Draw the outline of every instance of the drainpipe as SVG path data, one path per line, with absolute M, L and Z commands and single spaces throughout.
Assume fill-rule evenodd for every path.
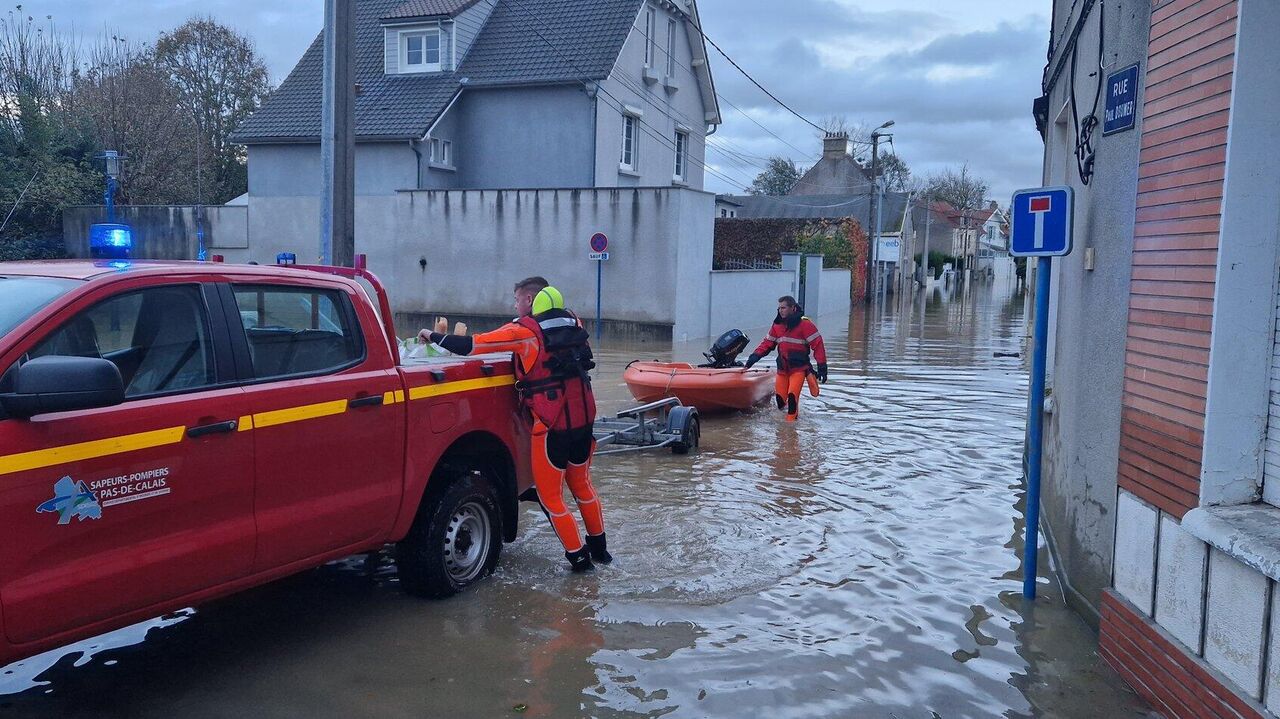
M 414 152 L 417 161 L 415 166 L 416 172 L 416 185 L 415 189 L 422 189 L 422 154 L 417 145 L 417 141 L 411 138 L 408 142 L 410 149 Z

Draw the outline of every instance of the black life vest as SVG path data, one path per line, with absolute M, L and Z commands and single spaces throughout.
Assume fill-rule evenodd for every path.
M 539 351 L 534 366 L 526 372 L 520 362 L 516 362 L 517 388 L 525 405 L 536 418 L 552 431 L 565 431 L 592 427 L 596 416 L 596 407 L 588 373 L 595 366 L 587 332 L 574 314 L 566 310 L 551 310 L 532 317 L 522 317 L 516 322 L 531 331 L 537 339 Z

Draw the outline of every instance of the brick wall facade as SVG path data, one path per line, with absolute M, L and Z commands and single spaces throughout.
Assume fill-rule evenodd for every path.
M 1266 715 L 1260 707 L 1232 692 L 1214 671 L 1186 653 L 1184 648 L 1115 593 L 1109 591 L 1104 593 L 1102 602 L 1100 652 L 1105 661 L 1115 669 L 1138 694 L 1169 719 L 1261 719 Z
M 1237 21 L 1237 0 L 1156 0 L 1153 4 L 1146 81 L 1126 359 L 1118 485 L 1178 518 L 1198 503 L 1217 254 L 1220 229 Z

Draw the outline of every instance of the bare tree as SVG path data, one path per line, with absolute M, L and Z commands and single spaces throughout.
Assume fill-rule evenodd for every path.
M 194 18 L 170 33 L 162 34 L 156 44 L 156 60 L 168 72 L 181 92 L 186 107 L 194 120 L 197 134 L 212 153 L 204 159 L 210 179 L 201 195 L 210 195 L 218 202 L 226 201 L 248 190 L 243 147 L 230 143 L 229 137 L 236 127 L 259 107 L 270 91 L 267 71 L 250 40 L 209 18 Z
M 183 101 L 182 94 L 165 70 L 156 63 L 153 50 L 144 45 L 137 45 L 114 33 L 103 38 L 89 51 L 89 68 L 76 82 L 76 94 L 80 110 L 90 119 L 98 147 L 119 150 L 126 158 L 120 187 L 121 201 L 131 204 L 177 204 L 189 202 L 194 194 L 194 166 L 198 134 Z
M 33 16 L 22 14 L 23 7 L 19 5 L 0 18 L 0 120 L 16 130 L 20 111 L 19 102 L 31 101 L 43 113 L 65 115 L 72 110 L 67 102 L 78 69 L 78 48 L 74 40 L 58 33 L 51 16 L 46 16 L 44 24 L 38 24 Z
M 972 211 L 984 206 L 990 187 L 987 182 L 973 175 L 965 164 L 959 170 L 949 168 L 929 176 L 925 183 L 925 191 L 932 200 L 945 202 L 960 211 Z

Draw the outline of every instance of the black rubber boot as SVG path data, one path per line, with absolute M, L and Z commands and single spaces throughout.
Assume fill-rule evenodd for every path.
M 596 562 L 604 564 L 611 563 L 613 558 L 607 550 L 606 534 L 603 533 L 598 536 L 586 535 L 585 541 L 591 557 Z
M 593 570 L 593 563 L 588 549 L 586 546 L 575 552 L 565 552 L 565 556 L 571 566 L 572 571 L 577 572 L 583 572 Z
M 781 395 L 775 394 L 775 400 L 778 410 L 784 410 L 786 407 L 786 401 Z

